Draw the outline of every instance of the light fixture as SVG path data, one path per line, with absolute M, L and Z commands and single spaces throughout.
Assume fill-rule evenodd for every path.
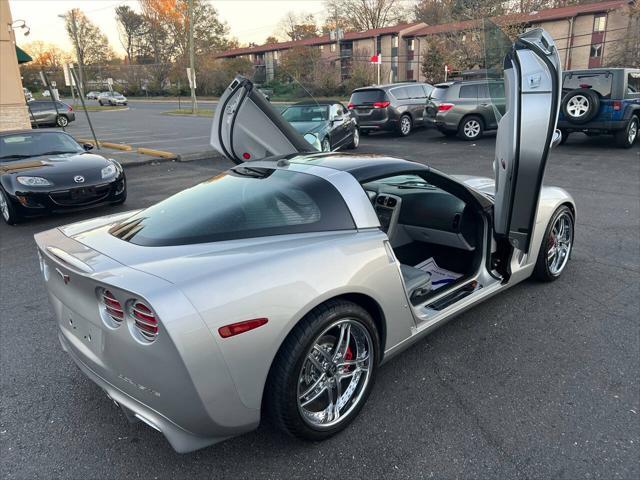
M 20 28 L 18 29 L 27 30 L 22 34 L 27 37 L 30 33 L 30 28 L 25 24 L 27 23 L 23 20 L 19 19 L 20 20 L 16 20 L 9 26 L 14 30 Z

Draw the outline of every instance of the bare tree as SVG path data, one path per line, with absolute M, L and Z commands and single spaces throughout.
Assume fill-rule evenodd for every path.
M 318 29 L 315 18 L 312 14 L 297 14 L 291 11 L 286 13 L 279 23 L 279 31 L 280 35 L 288 40 L 294 41 L 309 38 L 313 38 L 318 36 Z
M 409 15 L 401 0 L 325 0 L 325 8 L 327 12 L 327 18 L 325 30 L 335 28 L 335 22 L 334 18 L 337 17 L 340 28 L 353 31 L 361 31 L 389 26 L 405 22 Z
M 99 27 L 89 20 L 81 10 L 77 9 L 73 9 L 66 14 L 66 29 L 72 43 L 77 44 L 78 62 L 82 65 L 101 64 L 107 63 L 113 59 L 115 55 L 109 44 L 107 37 L 102 32 Z M 75 20 L 75 32 L 73 24 Z
M 133 11 L 128 5 L 120 5 L 115 10 L 118 27 L 119 37 L 122 45 L 125 50 L 129 64 L 133 63 L 138 53 L 138 46 L 140 39 L 143 35 L 145 30 L 145 21 L 144 16 Z

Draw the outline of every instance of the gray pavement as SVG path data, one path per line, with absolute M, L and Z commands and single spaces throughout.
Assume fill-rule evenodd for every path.
M 283 436 L 268 426 L 192 454 L 177 455 L 159 433 L 142 424 L 130 425 L 100 389 L 83 376 L 59 346 L 52 312 L 42 285 L 32 234 L 41 230 L 85 218 L 147 206 L 228 168 L 226 160 L 149 165 L 128 169 L 129 195 L 126 206 L 33 220 L 12 228 L 0 224 L 0 455 L 2 478 L 404 478 L 473 478 L 634 479 L 640 477 L 640 323 L 640 148 L 620 150 L 610 148 L 610 139 L 578 136 L 552 152 L 545 183 L 562 186 L 574 195 L 578 206 L 575 250 L 563 277 L 552 285 L 528 281 L 460 316 L 380 369 L 375 388 L 359 418 L 343 433 L 323 443 L 305 443 Z M 491 175 L 494 137 L 471 143 L 445 138 L 432 131 L 422 131 L 404 139 L 382 134 L 365 138 L 358 153 L 378 152 L 424 162 L 446 172 Z M 178 119 L 173 148 L 181 148 L 185 136 L 208 136 L 209 119 Z M 117 117 L 111 112 L 101 114 L 117 130 Z M 165 118 L 153 118 L 153 124 L 164 124 Z M 149 129 L 150 119 L 137 128 Z

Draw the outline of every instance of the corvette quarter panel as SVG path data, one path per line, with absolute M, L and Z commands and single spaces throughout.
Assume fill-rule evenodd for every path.
M 179 280 L 178 285 L 200 313 L 223 354 L 243 404 L 249 409 L 260 409 L 263 390 L 272 361 L 285 338 L 294 326 L 312 309 L 330 298 L 349 293 L 359 293 L 369 296 L 381 306 L 386 320 L 386 348 L 410 336 L 414 320 L 409 307 L 396 263 L 391 261 L 383 245 L 386 236 L 378 229 L 369 231 L 351 232 L 315 236 L 304 235 L 299 240 L 288 239 L 262 245 L 261 259 L 244 263 L 235 263 L 235 269 L 221 269 L 217 275 L 197 276 Z M 254 330 L 228 338 L 220 337 L 218 330 L 221 326 L 250 319 L 268 317 L 268 324 Z M 208 263 L 217 261 L 216 255 L 197 257 L 202 272 L 208 271 Z M 185 273 L 191 269 L 182 261 Z

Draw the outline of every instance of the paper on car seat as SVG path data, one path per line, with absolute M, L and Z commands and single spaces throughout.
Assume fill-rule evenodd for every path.
M 462 276 L 462 274 L 444 269 L 438 266 L 434 258 L 432 257 L 414 266 L 414 267 L 429 273 L 431 277 L 432 290 L 435 290 L 454 281 Z

